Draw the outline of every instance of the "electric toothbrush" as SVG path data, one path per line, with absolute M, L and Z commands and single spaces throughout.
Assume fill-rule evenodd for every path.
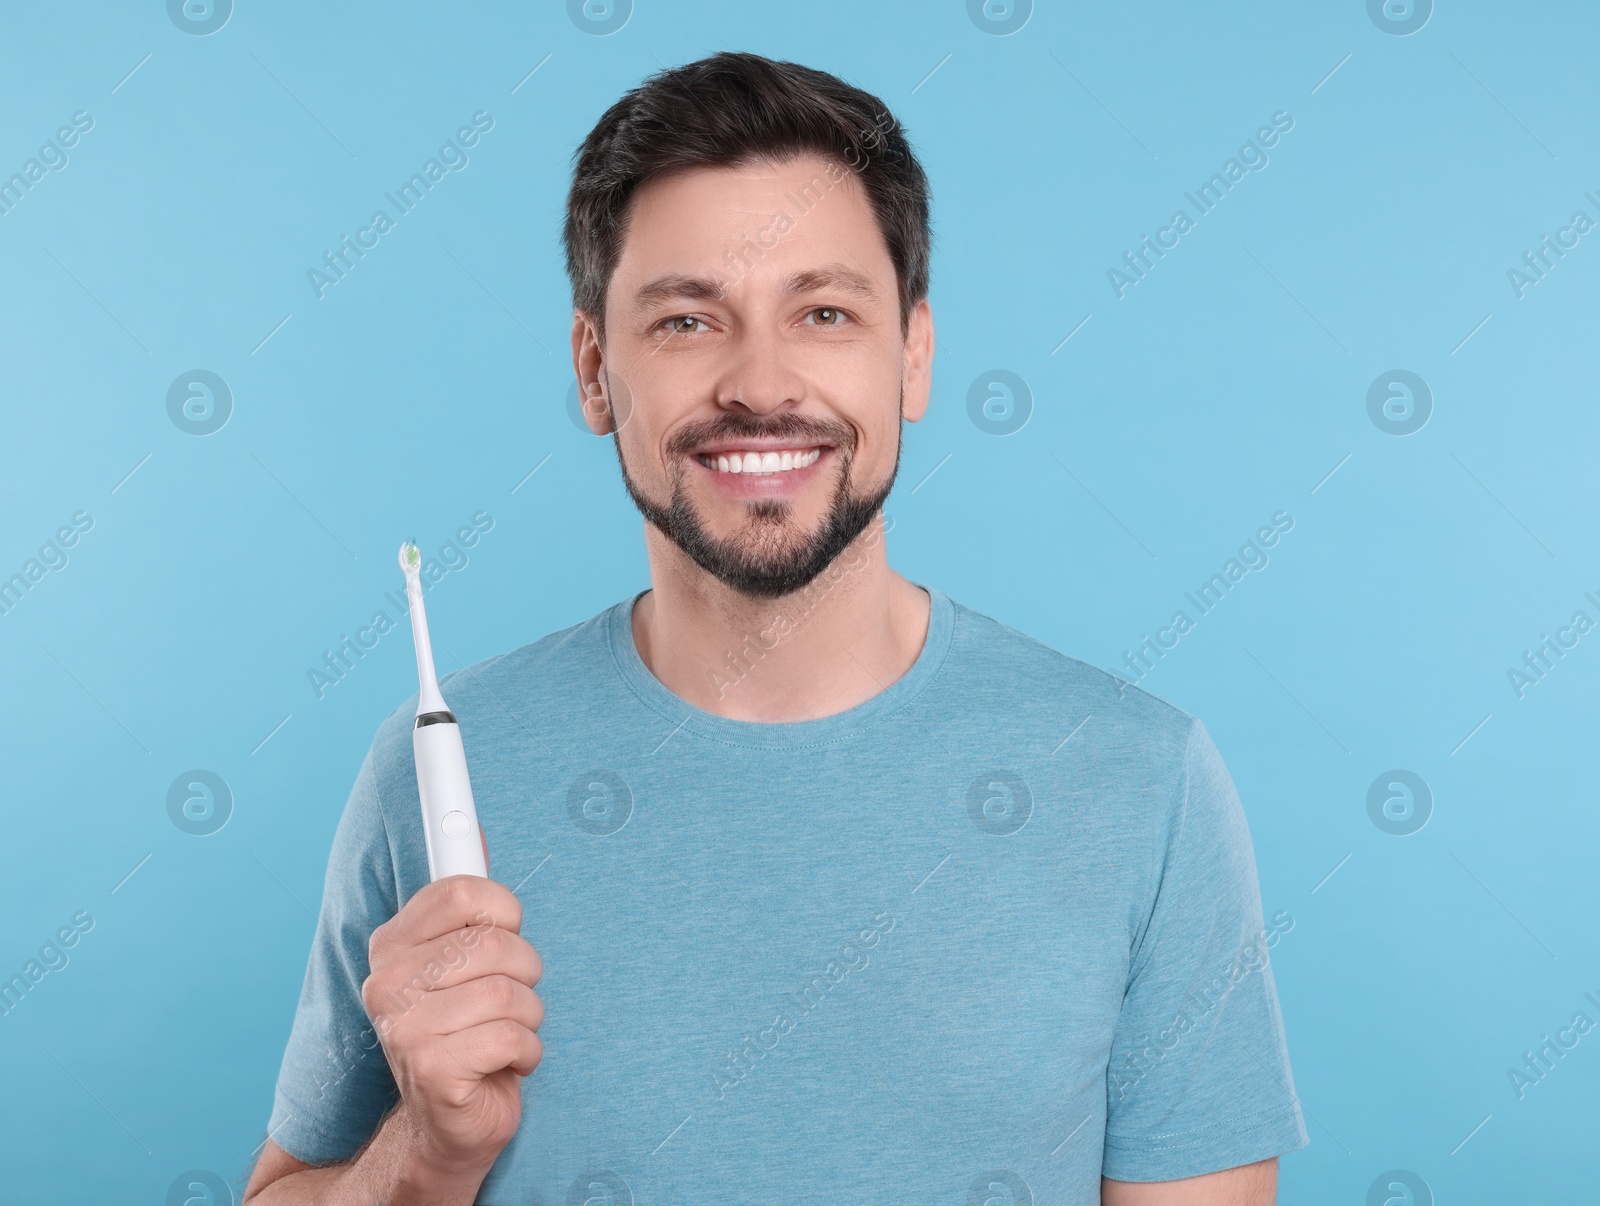
M 452 875 L 469 874 L 487 878 L 485 848 L 481 837 L 458 723 L 439 693 L 426 618 L 420 576 L 421 556 L 416 544 L 407 541 L 400 547 L 399 560 L 404 573 L 420 684 L 419 704 L 413 730 L 413 745 L 430 877 L 432 881 Z

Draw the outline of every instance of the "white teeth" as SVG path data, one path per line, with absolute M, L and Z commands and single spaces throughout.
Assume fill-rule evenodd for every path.
M 786 450 L 781 452 L 771 451 L 760 453 L 752 451 L 741 454 L 717 454 L 713 457 L 703 455 L 699 457 L 702 463 L 726 473 L 746 473 L 764 475 L 808 467 L 820 457 L 821 450 L 816 448 L 804 451 Z

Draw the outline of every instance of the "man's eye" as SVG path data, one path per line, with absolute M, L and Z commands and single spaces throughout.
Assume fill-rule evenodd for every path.
M 827 306 L 810 310 L 809 315 L 816 325 L 841 325 L 847 319 L 842 311 Z
M 695 324 L 703 324 L 703 320 L 694 316 L 676 316 L 663 321 L 659 328 L 670 334 L 685 334 L 694 333 L 697 328 Z

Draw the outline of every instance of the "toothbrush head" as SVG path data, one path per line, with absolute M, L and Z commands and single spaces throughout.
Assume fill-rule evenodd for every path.
M 407 541 L 400 546 L 399 555 L 399 563 L 408 579 L 416 576 L 420 569 L 420 551 L 415 543 L 411 541 Z

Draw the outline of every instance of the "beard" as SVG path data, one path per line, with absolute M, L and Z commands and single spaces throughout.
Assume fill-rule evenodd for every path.
M 677 545 L 696 564 L 735 592 L 751 598 L 772 599 L 795 593 L 810 584 L 861 534 L 880 511 L 892 488 L 898 471 L 901 443 L 897 427 L 894 465 L 883 485 L 859 496 L 850 489 L 856 434 L 848 425 L 787 414 L 767 419 L 731 412 L 710 423 L 684 429 L 672 438 L 667 449 L 673 488 L 665 506 L 645 496 L 627 470 L 614 413 L 613 421 L 615 447 L 625 488 L 643 517 Z M 819 527 L 807 534 L 792 522 L 793 505 L 784 499 L 761 499 L 745 504 L 746 522 L 736 537 L 720 539 L 709 534 L 686 487 L 687 457 L 695 448 L 714 441 L 766 438 L 832 445 L 838 467 L 835 490 Z

